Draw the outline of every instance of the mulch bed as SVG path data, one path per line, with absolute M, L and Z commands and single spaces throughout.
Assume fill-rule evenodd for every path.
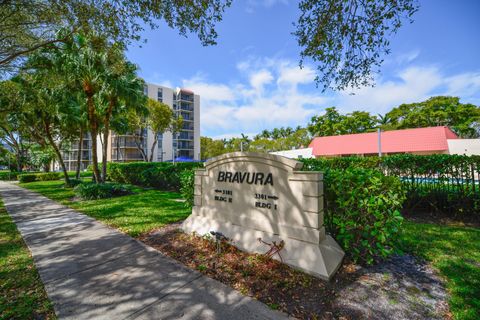
M 179 230 L 179 224 L 173 224 L 138 237 L 140 240 L 191 268 L 232 287 L 244 294 L 255 298 L 272 308 L 285 312 L 296 318 L 303 319 L 442 319 L 449 318 L 446 292 L 441 281 L 427 265 L 410 256 L 396 256 L 389 260 L 372 267 L 364 268 L 346 261 L 329 283 L 294 269 L 265 255 L 245 253 L 226 242 L 221 242 L 220 249 L 212 238 L 186 234 Z

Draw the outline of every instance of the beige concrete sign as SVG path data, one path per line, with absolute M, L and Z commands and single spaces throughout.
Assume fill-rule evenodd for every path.
M 241 249 L 249 252 L 266 253 L 274 242 L 279 253 L 272 256 L 292 266 L 325 279 L 330 278 L 340 266 L 344 253 L 335 240 L 325 233 L 323 222 L 323 175 L 319 172 L 300 171 L 303 163 L 280 156 L 268 154 L 244 152 L 236 152 L 219 156 L 207 162 L 204 169 L 197 169 L 195 176 L 194 206 L 191 214 L 181 227 L 186 232 L 195 232 L 203 235 L 212 231 L 220 232 L 232 240 L 233 244 Z

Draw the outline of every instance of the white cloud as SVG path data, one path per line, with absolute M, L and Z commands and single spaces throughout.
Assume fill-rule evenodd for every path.
M 250 84 L 253 88 L 257 94 L 261 94 L 263 91 L 265 85 L 271 83 L 274 78 L 270 71 L 264 69 L 259 71 L 252 74 L 251 73 L 250 80 Z
M 277 81 L 278 84 L 283 84 L 295 86 L 298 84 L 302 84 L 313 83 L 315 76 L 315 71 L 311 68 L 307 66 L 301 69 L 297 66 L 286 65 L 282 65 L 280 71 L 280 75 Z
M 228 138 L 239 135 L 243 132 L 250 132 L 249 136 L 253 136 L 253 132 L 284 126 L 306 125 L 313 114 L 322 114 L 327 106 L 335 106 L 343 113 L 359 110 L 369 111 L 373 114 L 384 113 L 401 104 L 422 101 L 436 95 L 448 95 L 459 96 L 463 102 L 480 103 L 480 71 L 451 74 L 447 74 L 438 66 L 406 65 L 387 77 L 376 78 L 376 87 L 367 87 L 348 92 L 340 92 L 324 94 L 314 86 L 315 70 L 308 65 L 301 69 L 297 66 L 297 62 L 284 59 L 251 57 L 237 63 L 237 72 L 228 83 L 209 82 L 208 75 L 196 75 L 189 79 L 183 80 L 182 85 L 191 89 L 201 97 L 201 128 L 202 135 Z M 413 52 L 408 60 L 414 59 Z
M 407 64 L 413 62 L 420 54 L 420 50 L 416 49 L 402 54 L 398 54 L 394 60 L 396 64 Z
M 232 90 L 228 86 L 223 84 L 209 83 L 205 81 L 205 79 L 199 76 L 187 80 L 183 80 L 183 86 L 192 90 L 196 93 L 201 93 L 203 99 L 210 101 L 229 101 L 234 99 L 234 94 Z
M 384 113 L 392 108 L 404 103 L 418 102 L 427 99 L 432 96 L 439 95 L 446 95 L 457 96 L 461 98 L 463 102 L 479 103 L 480 99 L 480 72 L 470 72 L 449 76 L 445 75 L 438 66 L 412 66 L 399 71 L 395 80 L 389 80 L 377 79 L 375 87 L 368 87 L 353 91 L 353 95 L 345 92 L 337 94 L 334 99 L 336 107 L 345 112 L 355 110 L 363 110 L 375 113 Z
M 448 94 L 451 95 L 463 97 L 469 97 L 477 95 L 475 100 L 479 101 L 480 97 L 478 95 L 480 91 L 480 72 L 475 73 L 465 73 L 449 77 L 445 79 Z
M 336 103 L 340 110 L 346 111 L 359 110 L 369 111 L 375 113 L 385 113 L 393 107 L 406 103 L 424 100 L 433 95 L 441 93 L 440 88 L 444 83 L 443 76 L 437 67 L 408 67 L 398 73 L 396 80 L 390 80 L 376 79 L 376 87 L 367 87 L 351 92 L 352 94 L 345 92 L 337 94 Z
M 266 128 L 285 126 L 295 126 L 308 120 L 316 112 L 311 107 L 325 104 L 327 98 L 321 96 L 317 93 L 312 94 L 300 89 L 297 85 L 311 83 L 314 76 L 313 71 L 309 68 L 300 69 L 297 65 L 287 60 L 267 59 L 257 59 L 251 58 L 236 64 L 240 75 L 239 80 L 228 85 L 211 83 L 204 77 L 195 77 L 183 82 L 184 86 L 189 87 L 201 96 L 201 120 L 202 132 L 208 135 L 222 136 L 234 132 L 256 132 Z
M 246 11 L 249 13 L 253 13 L 257 7 L 270 8 L 278 4 L 287 5 L 289 2 L 289 0 L 248 0 L 246 3 Z
M 174 87 L 171 81 L 169 80 L 165 80 L 165 76 L 157 72 L 153 72 L 152 74 L 144 75 L 142 73 L 142 75 L 146 82 L 151 83 L 158 85 L 172 88 Z

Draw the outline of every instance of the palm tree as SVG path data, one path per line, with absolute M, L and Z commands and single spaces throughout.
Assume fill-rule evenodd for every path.
M 98 165 L 97 146 L 97 138 L 100 128 L 101 123 L 96 104 L 100 103 L 98 94 L 103 85 L 108 63 L 108 55 L 105 49 L 108 45 L 107 41 L 98 37 L 86 37 L 82 35 L 74 35 L 62 45 L 61 50 L 55 51 L 54 59 L 56 71 L 60 73 L 68 84 L 70 88 L 82 93 L 85 100 L 85 108 L 83 111 L 86 116 L 88 127 L 92 142 L 91 146 L 94 177 L 96 182 L 102 181 Z
M 262 137 L 266 139 L 268 139 L 272 136 L 271 135 L 269 131 L 265 129 L 265 130 L 262 131 L 260 135 Z
M 144 82 L 136 76 L 137 66 L 127 61 L 124 55 L 123 47 L 108 42 L 108 40 L 94 33 L 85 35 L 77 34 L 72 37 L 61 46 L 61 50 L 57 50 L 52 54 L 56 70 L 73 91 L 80 92 L 84 98 L 82 111 L 86 118 L 88 130 L 92 140 L 91 150 L 94 175 L 96 182 L 105 182 L 106 170 L 107 148 L 111 122 L 114 117 L 125 116 L 129 108 L 145 108 L 145 98 L 143 91 Z M 102 171 L 99 170 L 97 151 L 98 147 L 97 137 L 101 133 L 103 137 Z
M 103 128 L 103 141 L 102 164 L 101 182 L 104 182 L 106 178 L 108 141 L 110 132 L 110 125 L 113 117 L 128 117 L 128 110 L 138 110 L 146 108 L 146 97 L 143 91 L 144 83 L 136 74 L 137 68 L 134 64 L 127 61 L 121 48 L 117 46 L 112 46 L 108 53 L 107 63 L 105 66 L 105 73 L 102 77 L 103 85 L 99 93 L 99 104 L 105 103 L 104 106 L 97 106 L 97 113 Z
M 386 113 L 385 115 L 377 114 L 377 122 L 380 126 L 384 126 L 389 124 L 391 123 L 391 119 Z

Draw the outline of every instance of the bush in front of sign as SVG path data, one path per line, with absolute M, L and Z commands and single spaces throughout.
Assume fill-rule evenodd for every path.
M 325 185 L 326 207 L 325 224 L 329 231 L 354 262 L 370 264 L 379 258 L 385 258 L 394 252 L 398 235 L 401 229 L 403 219 L 400 213 L 405 197 L 405 193 L 399 178 L 386 176 L 378 170 L 359 168 L 347 168 L 343 170 L 330 169 L 325 172 Z
M 195 175 L 195 171 L 194 169 L 190 169 L 188 170 L 184 170 L 180 175 L 180 185 L 181 183 L 180 191 L 182 195 L 182 197 L 187 201 L 185 202 L 188 207 L 193 207 L 194 201 L 194 191 Z

